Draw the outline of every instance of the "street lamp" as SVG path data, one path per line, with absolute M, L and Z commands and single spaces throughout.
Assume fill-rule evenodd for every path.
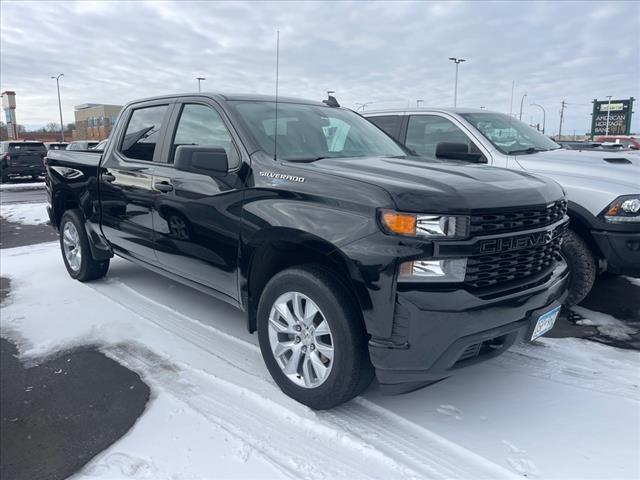
M 52 76 L 49 78 L 57 80 L 56 81 L 57 87 L 57 91 L 59 107 L 60 122 L 61 128 L 61 139 L 64 144 L 64 128 L 62 115 L 61 102 L 60 95 L 59 82 L 59 78 L 65 75 L 62 73 L 60 74 L 56 76 Z
M 424 100 L 418 99 L 420 100 L 416 100 L 416 107 L 419 108 L 420 108 L 420 104 L 424 102 Z
M 543 114 L 542 132 L 544 135 L 545 131 L 546 117 L 546 113 L 544 107 L 539 104 L 535 103 L 532 103 L 531 106 L 536 106 L 540 108 L 542 110 Z
M 605 136 L 608 136 L 609 134 L 609 126 L 610 114 L 610 110 L 611 100 L 612 96 L 606 96 L 607 99 L 608 97 L 608 107 L 607 114 L 606 127 Z
M 376 102 L 367 102 L 363 103 L 356 103 L 356 112 L 360 110 L 360 108 L 363 113 L 364 111 L 366 106 L 367 106 L 372 104 Z
M 196 77 L 196 79 L 198 82 L 198 91 L 200 94 L 201 90 L 201 81 L 203 81 L 207 79 L 204 77 Z
M 524 99 L 527 95 L 527 93 L 524 93 L 521 99 L 521 103 L 520 107 L 519 118 L 520 122 L 522 119 L 523 107 L 523 103 Z
M 453 57 L 450 57 L 449 60 L 453 61 L 455 64 L 455 76 L 454 97 L 454 107 L 458 106 L 457 105 L 457 97 L 458 75 L 458 70 L 459 64 L 466 61 L 465 59 Z

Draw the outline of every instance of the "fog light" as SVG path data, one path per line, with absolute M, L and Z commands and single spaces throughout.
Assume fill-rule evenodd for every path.
M 420 260 L 403 263 L 400 267 L 399 281 L 408 282 L 461 282 L 465 279 L 467 258 L 459 259 Z

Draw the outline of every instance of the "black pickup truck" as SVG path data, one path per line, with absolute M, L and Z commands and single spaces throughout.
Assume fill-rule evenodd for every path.
M 130 103 L 123 109 L 104 153 L 50 151 L 46 160 L 50 220 L 59 231 L 62 256 L 70 276 L 84 282 L 104 277 L 114 254 L 231 303 L 246 312 L 247 328 L 258 333 L 261 350 L 270 374 L 285 393 L 310 407 L 322 409 L 338 405 L 363 391 L 375 375 L 387 391 L 406 391 L 446 377 L 466 366 L 500 354 L 518 339 L 531 340 L 551 328 L 566 293 L 567 269 L 559 251 L 567 221 L 564 193 L 558 184 L 520 172 L 412 158 L 406 150 L 371 123 L 333 101 L 316 102 L 274 97 L 239 95 L 192 94 L 154 98 Z
M 41 142 L 27 141 L 4 141 L 0 143 L 0 182 L 5 183 L 15 176 L 29 176 L 35 179 L 44 174 L 46 169 L 42 163 L 47 151 L 45 145 Z

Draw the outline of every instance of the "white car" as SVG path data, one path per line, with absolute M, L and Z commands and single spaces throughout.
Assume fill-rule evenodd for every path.
M 567 192 L 569 214 L 571 221 L 563 246 L 563 253 L 571 269 L 570 292 L 565 305 L 570 306 L 580 302 L 589 292 L 597 274 L 606 271 L 640 278 L 640 156 L 630 152 L 595 150 L 588 151 L 566 150 L 538 131 L 507 115 L 480 109 L 421 108 L 417 109 L 366 112 L 366 118 L 420 156 L 490 165 L 545 175 L 559 182 Z M 505 216 L 504 222 L 516 220 Z

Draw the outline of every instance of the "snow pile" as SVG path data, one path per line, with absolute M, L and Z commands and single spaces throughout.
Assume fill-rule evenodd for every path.
M 47 203 L 20 203 L 16 204 L 0 204 L 0 215 L 8 221 L 28 225 L 39 225 L 47 223 L 49 220 L 46 209 Z
M 0 191 L 12 191 L 35 190 L 45 189 L 45 182 L 32 182 L 30 183 L 11 183 L 13 184 L 6 183 L 0 185 Z
M 94 459 L 75 479 L 145 478 L 150 479 L 241 478 L 357 479 L 361 478 L 454 479 L 549 478 L 637 478 L 640 474 L 638 465 L 640 408 L 637 373 L 640 365 L 640 354 L 575 339 L 545 340 L 518 348 L 425 389 L 401 396 L 382 396 L 375 384 L 360 398 L 329 412 L 314 412 L 283 395 L 271 380 L 261 358 L 256 338 L 246 332 L 243 314 L 228 305 L 116 258 L 105 280 L 84 284 L 69 279 L 55 243 L 0 251 L 2 275 L 11 277 L 12 291 L 1 312 L 0 333 L 17 341 L 22 359 L 32 362 L 53 352 L 82 344 L 98 344 L 107 355 L 139 373 L 152 389 L 152 400 L 132 431 Z
M 601 334 L 614 340 L 625 341 L 631 340 L 630 335 L 637 333 L 637 330 L 608 314 L 590 310 L 583 307 L 575 306 L 571 310 L 583 317 L 583 319 L 577 321 L 577 325 L 590 326 L 595 326 Z

